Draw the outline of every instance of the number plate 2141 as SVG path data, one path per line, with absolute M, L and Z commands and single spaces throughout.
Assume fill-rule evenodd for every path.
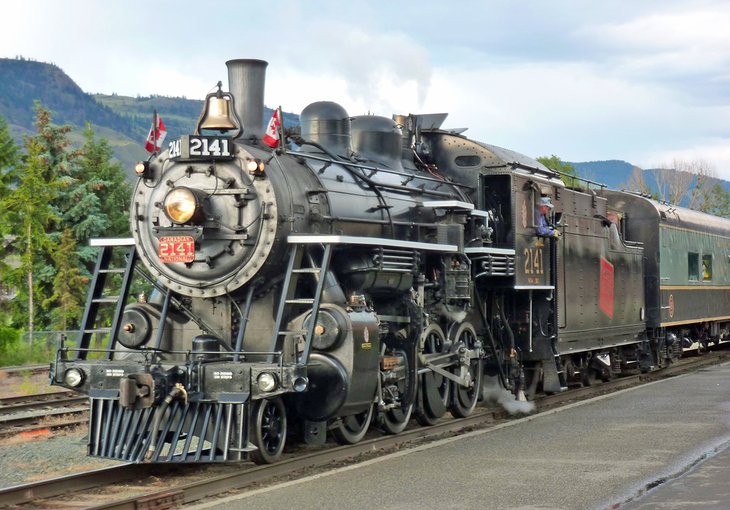
M 195 255 L 195 246 L 193 237 L 189 236 L 169 236 L 159 238 L 158 254 L 159 258 L 162 263 L 189 263 L 194 261 Z
M 184 135 L 180 139 L 169 142 L 169 159 L 229 159 L 233 157 L 233 144 L 231 139 L 227 137 L 204 136 L 192 135 Z

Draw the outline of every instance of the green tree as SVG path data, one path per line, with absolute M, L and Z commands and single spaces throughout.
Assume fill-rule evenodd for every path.
M 31 336 L 37 325 L 47 326 L 49 318 L 42 307 L 52 292 L 52 286 L 56 271 L 53 265 L 52 255 L 54 244 L 54 234 L 62 224 L 58 200 L 62 176 L 70 174 L 73 166 L 75 153 L 69 150 L 70 144 L 68 136 L 71 126 L 56 126 L 51 123 L 51 113 L 36 101 L 35 108 L 36 118 L 35 122 L 36 134 L 26 138 L 24 143 L 26 155 L 23 162 L 17 166 L 13 184 L 2 199 L 3 216 L 0 220 L 0 231 L 6 243 L 5 257 L 11 260 L 2 267 L 3 280 L 14 287 L 17 293 L 11 304 L 13 323 L 18 325 L 26 323 Z
M 85 291 L 90 279 L 82 274 L 81 265 L 76 250 L 76 242 L 70 229 L 65 229 L 62 234 L 58 245 L 53 251 L 53 260 L 57 271 L 53 283 L 53 294 L 43 303 L 50 311 L 50 317 L 54 325 L 63 330 L 68 330 L 76 326 L 83 310 Z
M 51 205 L 55 196 L 55 185 L 46 179 L 48 172 L 47 161 L 43 156 L 45 148 L 38 138 L 30 138 L 26 141 L 27 159 L 18 176 L 17 186 L 2 200 L 3 216 L 2 231 L 12 251 L 18 258 L 17 262 L 4 265 L 3 280 L 17 290 L 16 299 L 12 301 L 14 318 L 19 324 L 26 321 L 31 338 L 36 324 L 36 294 L 43 293 L 44 281 L 53 272 L 48 263 L 53 245 L 47 233 L 48 228 L 57 218 Z
M 79 151 L 77 160 L 59 178 L 59 192 L 56 203 L 60 219 L 59 231 L 55 232 L 52 236 L 60 243 L 61 234 L 67 230 L 73 236 L 75 250 L 78 254 L 77 258 L 87 267 L 87 273 L 95 257 L 95 250 L 88 246 L 88 239 L 96 237 L 108 230 L 111 222 L 102 209 L 102 198 L 98 191 L 109 187 L 109 183 L 96 174 L 84 156 L 84 147 Z
M 730 217 L 730 195 L 722 186 L 718 181 L 712 184 L 703 188 L 703 193 L 704 199 L 698 209 L 703 212 L 723 217 Z
M 15 172 L 19 161 L 18 148 L 9 131 L 7 123 L 4 118 L 0 117 L 0 208 L 11 189 L 11 185 L 16 177 Z M 6 300 L 13 292 L 14 287 L 7 280 L 5 273 L 8 264 L 13 262 L 6 247 L 10 243 L 0 226 L 0 325 L 6 325 L 12 323 L 8 309 L 10 305 Z
M 78 151 L 73 163 L 59 179 L 60 187 L 57 203 L 64 235 L 59 232 L 53 234 L 61 250 L 61 258 L 55 261 L 55 267 L 58 272 L 54 281 L 53 294 L 45 303 L 52 312 L 54 325 L 67 329 L 78 322 L 82 313 L 81 301 L 98 253 L 96 248 L 89 247 L 89 239 L 97 237 L 112 237 L 129 235 L 127 210 L 131 194 L 131 185 L 127 182 L 122 166 L 113 159 L 113 151 L 106 140 L 96 138 L 93 130 L 88 123 L 84 131 L 85 143 Z
M 41 148 L 40 157 L 44 166 L 43 177 L 49 182 L 53 182 L 63 175 L 69 175 L 79 153 L 70 149 L 71 143 L 68 136 L 73 127 L 69 125 L 58 126 L 51 123 L 52 116 L 50 111 L 42 106 L 40 102 L 36 100 L 34 108 L 36 115 L 35 127 L 38 133 L 30 139 L 37 140 Z
M 10 134 L 6 120 L 0 116 L 0 201 L 7 193 L 10 185 L 15 175 L 14 171 L 18 162 L 18 147 Z
M 106 231 L 99 233 L 108 236 L 129 236 L 129 219 L 128 212 L 132 191 L 132 187 L 126 177 L 124 169 L 120 163 L 114 159 L 112 148 L 105 139 L 96 139 L 90 125 L 87 125 L 84 134 L 86 140 L 84 145 L 81 149 L 81 157 L 79 163 L 81 170 L 81 175 L 98 183 L 94 187 L 95 193 L 100 197 L 102 213 L 108 218 L 109 226 Z
M 90 274 L 97 255 L 96 249 L 89 246 L 89 239 L 97 237 L 113 237 L 129 235 L 129 225 L 127 211 L 132 188 L 125 178 L 124 172 L 120 164 L 114 160 L 111 148 L 106 140 L 96 138 L 90 124 L 84 130 L 85 142 L 78 152 L 78 157 L 67 173 L 60 177 L 61 189 L 58 200 L 58 206 L 63 228 L 71 231 L 75 240 L 78 258 L 85 268 L 84 273 Z
M 544 156 L 538 157 L 537 160 L 548 168 L 560 173 L 560 176 L 567 187 L 579 187 L 579 180 L 577 179 L 578 175 L 576 168 L 571 164 L 567 162 L 563 162 L 559 157 L 554 154 L 548 157 Z

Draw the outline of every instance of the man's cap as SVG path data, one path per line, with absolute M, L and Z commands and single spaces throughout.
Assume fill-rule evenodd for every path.
M 541 197 L 540 200 L 540 206 L 546 206 L 552 209 L 554 207 L 549 197 Z

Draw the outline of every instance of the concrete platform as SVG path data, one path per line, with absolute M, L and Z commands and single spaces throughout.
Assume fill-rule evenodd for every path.
M 620 507 L 621 510 L 657 510 L 680 509 L 725 510 L 730 509 L 730 447 L 726 447 L 716 453 L 710 452 L 707 457 L 702 459 L 684 474 L 668 481 L 649 491 L 644 495 Z
M 435 509 L 625 509 L 730 508 L 730 450 L 726 449 L 730 442 L 730 363 L 695 373 L 658 382 L 583 402 L 559 410 L 515 420 L 490 431 L 477 431 L 327 473 L 194 506 L 230 510 L 249 508 L 264 509 Z

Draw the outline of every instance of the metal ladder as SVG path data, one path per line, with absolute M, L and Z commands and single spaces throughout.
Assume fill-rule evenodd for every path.
M 332 244 L 324 244 L 321 260 L 317 261 L 313 256 L 311 260 L 311 267 L 303 267 L 304 256 L 309 244 L 299 243 L 293 243 L 290 249 L 289 258 L 281 295 L 278 305 L 271 352 L 278 352 L 282 350 L 286 338 L 290 336 L 303 335 L 305 339 L 304 346 L 300 359 L 300 363 L 307 363 L 317 322 L 321 299 L 326 280 L 325 276 L 329 268 L 332 252 Z M 306 328 L 301 330 L 286 330 L 283 322 L 294 317 L 297 311 L 302 312 L 302 308 L 308 306 L 311 310 L 311 318 Z M 315 290 L 312 296 L 295 296 L 297 284 L 300 275 L 311 275 L 316 282 Z
M 91 343 L 92 335 L 97 334 L 110 334 L 110 340 L 108 348 L 107 360 L 111 358 L 119 329 L 123 310 L 128 296 L 132 273 L 137 257 L 134 239 L 92 239 L 89 245 L 101 248 L 90 284 L 84 311 L 77 340 L 79 359 L 86 359 Z M 110 327 L 97 327 L 97 320 L 101 307 L 114 305 L 115 309 L 112 322 Z M 105 295 L 104 293 L 108 286 L 108 278 L 109 274 L 121 274 L 122 278 L 117 295 Z M 127 248 L 125 267 L 111 267 L 112 259 L 115 248 Z

